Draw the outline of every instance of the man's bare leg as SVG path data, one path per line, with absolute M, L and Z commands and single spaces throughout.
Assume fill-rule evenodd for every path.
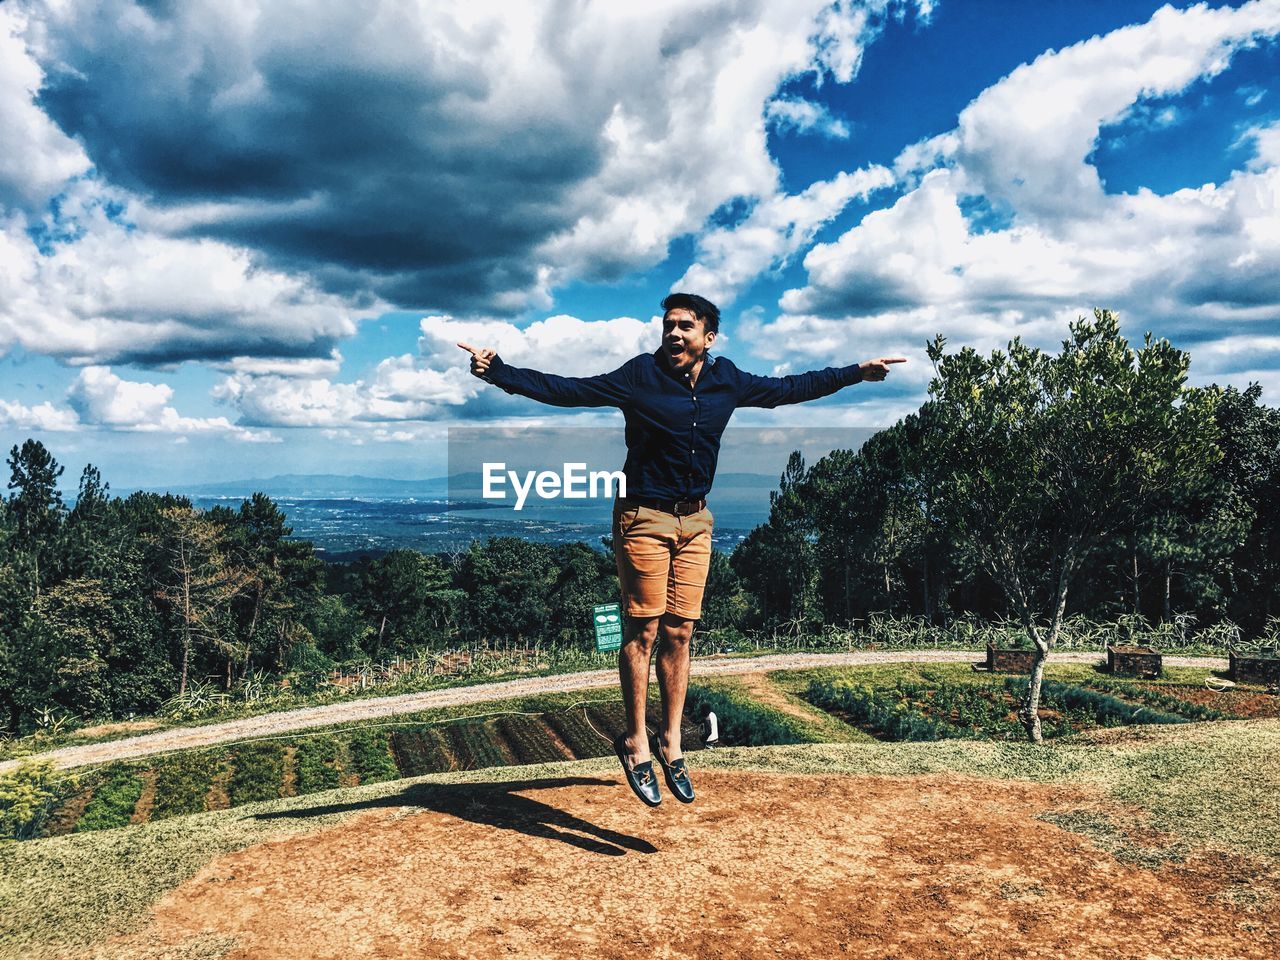
M 658 633 L 659 617 L 645 618 L 628 616 L 625 620 L 624 642 L 619 651 L 619 674 L 627 721 L 626 743 L 632 765 L 649 761 L 650 753 L 645 721 L 651 656 Z
M 690 664 L 690 645 L 695 621 L 665 613 L 660 619 L 657 661 L 657 674 L 663 709 L 663 725 L 657 735 L 668 763 L 682 757 L 681 725 L 688 684 Z

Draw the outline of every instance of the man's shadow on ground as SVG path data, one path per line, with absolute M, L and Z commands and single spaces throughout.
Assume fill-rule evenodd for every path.
M 320 806 L 297 810 L 257 814 L 255 820 L 294 819 L 371 809 L 413 806 L 451 815 L 461 819 L 502 829 L 517 831 L 533 837 L 557 840 L 590 852 L 613 856 L 624 856 L 628 850 L 647 854 L 658 852 L 648 841 L 596 825 L 581 818 L 516 792 L 588 785 L 616 786 L 616 781 L 595 778 L 565 777 L 493 783 L 440 784 L 426 783 L 413 784 L 397 794 L 355 802 Z

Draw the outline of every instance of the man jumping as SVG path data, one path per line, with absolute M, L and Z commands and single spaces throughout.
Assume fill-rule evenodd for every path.
M 694 791 L 681 749 L 681 722 L 688 683 L 690 646 L 695 621 L 699 619 L 710 560 L 713 518 L 704 500 L 712 485 L 723 431 L 737 407 L 771 407 L 817 399 L 864 380 L 883 381 L 892 365 L 907 358 L 891 357 L 784 377 L 763 377 L 740 371 L 729 359 L 712 357 L 708 351 L 718 335 L 719 309 L 702 296 L 676 292 L 663 299 L 663 339 L 656 352 L 637 356 L 612 373 L 583 378 L 558 376 L 506 365 L 495 351 L 457 344 L 472 354 L 471 373 L 509 392 L 561 407 L 618 407 L 624 412 L 627 453 L 624 469 L 627 496 L 614 501 L 613 540 L 626 623 L 618 664 L 627 717 L 627 731 L 613 742 L 631 790 L 650 807 L 661 803 L 645 722 L 650 660 L 656 642 L 663 724 L 652 746 L 670 791 L 684 804 L 694 801 Z

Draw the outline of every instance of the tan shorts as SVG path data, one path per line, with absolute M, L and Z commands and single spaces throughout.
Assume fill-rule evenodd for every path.
M 685 619 L 701 618 L 703 596 L 710 563 L 713 514 L 706 508 L 691 515 L 679 516 L 619 498 L 614 504 L 613 536 L 624 614 L 634 617 L 652 618 L 667 613 Z

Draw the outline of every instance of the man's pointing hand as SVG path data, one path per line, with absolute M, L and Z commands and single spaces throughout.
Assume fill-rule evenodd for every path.
M 892 364 L 906 362 L 907 358 L 901 357 L 887 357 L 868 361 L 860 364 L 862 375 L 864 381 L 883 381 L 886 377 Z
M 496 354 L 496 350 L 486 349 L 477 349 L 460 341 L 457 345 L 462 349 L 468 351 L 472 356 L 470 372 L 477 377 L 483 377 L 488 370 L 492 359 Z

